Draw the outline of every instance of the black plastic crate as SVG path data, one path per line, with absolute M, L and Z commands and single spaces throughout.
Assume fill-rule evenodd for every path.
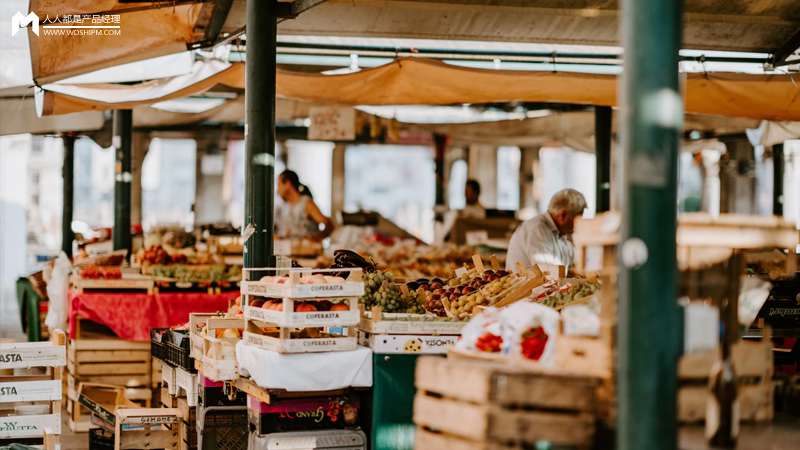
M 166 343 L 169 339 L 168 331 L 171 331 L 167 328 L 151 328 L 150 334 L 151 336 L 151 357 L 167 362 L 167 347 Z
M 198 437 L 198 450 L 247 450 L 248 446 L 249 428 L 246 406 L 237 406 L 233 407 L 210 407 L 198 409 L 197 417 Z
M 169 335 L 170 337 L 167 343 L 167 362 L 173 365 L 181 368 L 191 373 L 195 373 L 196 371 L 194 360 L 190 355 L 190 335 L 188 330 L 170 330 Z
M 247 394 L 239 390 L 235 390 L 236 394 L 235 398 L 231 399 L 224 393 L 224 382 L 216 382 L 205 377 L 200 373 L 198 379 L 199 386 L 198 397 L 198 407 L 233 406 L 246 406 L 247 402 Z
M 89 450 L 114 450 L 114 434 L 101 428 L 93 428 L 89 430 Z
M 151 356 L 173 366 L 179 367 L 191 373 L 195 373 L 194 359 L 190 357 L 190 339 L 188 330 L 174 330 L 166 328 L 151 328 Z

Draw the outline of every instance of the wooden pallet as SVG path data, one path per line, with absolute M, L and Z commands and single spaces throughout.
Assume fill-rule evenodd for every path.
M 58 444 L 61 431 L 61 407 L 63 383 L 62 378 L 63 368 L 66 358 L 66 337 L 63 331 L 55 329 L 50 342 L 16 343 L 0 343 L 0 370 L 9 370 L 16 374 L 0 376 L 0 410 L 13 412 L 16 407 L 36 405 L 47 409 L 43 414 L 19 416 L 0 413 L 0 440 L 15 440 L 32 438 L 45 440 L 45 443 Z M 48 440 L 43 433 L 45 429 L 49 430 L 51 436 Z M 46 368 L 46 374 L 41 375 L 41 368 Z
M 485 362 L 445 359 L 434 357 L 423 357 L 418 360 L 415 379 L 417 392 L 414 403 L 414 422 L 419 426 L 464 441 L 473 446 L 463 448 L 492 448 L 493 444 L 532 446 L 539 440 L 550 440 L 554 445 L 588 448 L 592 445 L 595 429 L 595 390 L 599 381 L 592 378 L 565 374 L 533 372 L 510 366 Z M 428 445 L 423 437 L 416 448 Z

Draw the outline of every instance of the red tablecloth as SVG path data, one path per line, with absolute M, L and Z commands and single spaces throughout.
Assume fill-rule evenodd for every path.
M 70 311 L 69 316 L 70 338 L 74 336 L 75 320 L 76 315 L 109 327 L 122 339 L 134 341 L 150 341 L 150 328 L 166 328 L 188 322 L 190 312 L 207 312 L 228 311 L 228 299 L 234 299 L 239 295 L 238 291 L 234 291 L 211 295 L 207 293 L 161 293 L 157 294 L 96 292 L 79 294 L 75 291 L 70 291 Z

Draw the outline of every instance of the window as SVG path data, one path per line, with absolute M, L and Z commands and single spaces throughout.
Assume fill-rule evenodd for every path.
M 520 148 L 504 146 L 497 149 L 497 209 L 504 210 L 512 210 L 516 211 L 519 207 L 519 191 L 520 187 L 519 182 L 521 155 Z
M 37 171 L 37 173 L 33 173 L 31 176 L 31 183 L 35 186 L 33 187 L 38 187 L 40 180 L 40 175 Z
M 196 156 L 196 141 L 189 139 L 166 139 L 154 138 L 151 143 L 149 151 L 143 163 L 142 174 L 142 220 L 145 230 L 160 224 L 175 224 L 186 227 L 193 225 L 194 217 L 191 213 L 196 194 L 195 188 Z
M 456 161 L 452 164 L 448 186 L 448 193 L 449 205 L 451 210 L 459 210 L 464 208 L 466 204 L 465 193 L 465 189 L 468 173 L 468 163 L 462 159 Z
M 348 148 L 345 159 L 346 181 L 345 210 L 350 213 L 360 209 L 376 211 L 410 233 L 427 242 L 432 242 L 434 237 L 433 208 L 435 201 L 435 175 L 432 149 L 424 146 L 359 145 Z

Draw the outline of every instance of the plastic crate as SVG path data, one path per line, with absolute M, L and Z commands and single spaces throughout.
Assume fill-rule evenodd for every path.
M 269 450 L 273 449 L 296 450 L 318 449 L 333 450 L 337 449 L 350 450 L 367 450 L 367 438 L 364 432 L 360 430 L 326 430 L 291 432 L 282 432 L 260 435 L 251 430 L 248 450 Z
M 246 406 L 247 402 L 247 393 L 236 389 L 236 396 L 232 401 L 224 392 L 224 383 L 211 380 L 199 373 L 198 380 L 199 385 L 198 398 L 198 407 L 227 406 Z
M 170 339 L 167 343 L 167 354 L 168 362 L 191 373 L 195 373 L 196 371 L 194 360 L 190 355 L 191 342 L 190 335 L 188 330 L 169 330 Z
M 248 450 L 249 427 L 246 406 L 236 406 L 234 407 L 216 407 L 198 408 L 197 416 L 198 450 Z
M 191 373 L 196 373 L 196 369 L 194 365 L 194 359 L 190 357 L 190 343 L 189 332 L 186 330 L 174 330 L 167 328 L 151 328 L 151 353 L 153 357 L 174 366 L 179 367 Z
M 169 330 L 168 328 L 151 328 L 150 334 L 151 338 L 151 357 L 167 362 L 166 357 L 167 357 L 166 342 L 169 338 L 168 334 Z
M 93 428 L 89 430 L 89 450 L 114 450 L 115 437 L 113 433 L 102 428 Z

